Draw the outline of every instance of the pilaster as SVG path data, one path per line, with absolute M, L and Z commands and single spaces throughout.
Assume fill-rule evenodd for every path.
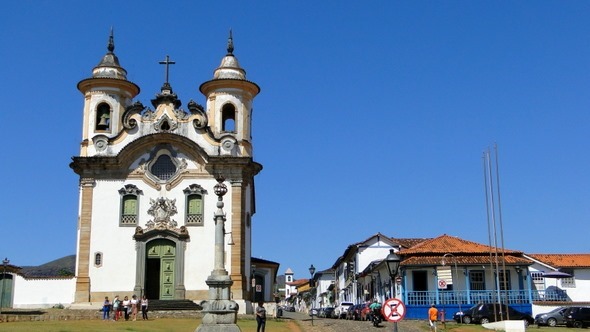
M 93 191 L 95 184 L 94 178 L 81 178 L 80 182 L 81 190 L 81 207 L 79 225 L 79 238 L 77 262 L 78 269 L 77 272 L 77 276 L 75 298 L 75 303 L 86 302 L 90 302 L 90 280 L 89 276 L 90 258 L 91 220 L 92 222 L 92 211 Z

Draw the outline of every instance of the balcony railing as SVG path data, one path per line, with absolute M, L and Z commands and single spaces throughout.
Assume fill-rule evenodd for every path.
M 500 302 L 510 304 L 516 304 L 529 303 L 532 301 L 570 301 L 565 290 L 537 291 L 520 290 L 500 291 L 491 290 L 477 291 L 458 291 L 411 291 L 407 292 L 407 304 L 412 305 L 429 305 L 433 303 L 444 304 L 465 304 L 488 303 Z

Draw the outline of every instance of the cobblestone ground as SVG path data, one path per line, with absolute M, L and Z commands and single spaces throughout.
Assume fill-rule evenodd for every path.
M 313 321 L 313 326 L 311 318 L 307 314 L 290 312 L 284 312 L 284 318 L 297 320 L 302 327 L 304 332 L 363 332 L 367 331 L 384 332 L 389 332 L 393 331 L 393 323 L 387 322 L 382 323 L 379 327 L 373 327 L 372 323 L 368 321 L 357 321 L 338 319 L 314 318 Z M 398 332 L 420 332 L 429 331 L 426 321 L 412 320 L 403 320 L 398 323 Z

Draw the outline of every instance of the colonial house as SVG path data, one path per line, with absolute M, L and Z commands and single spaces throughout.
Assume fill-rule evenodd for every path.
M 518 310 L 534 314 L 547 311 L 558 305 L 571 304 L 588 304 L 590 285 L 590 254 L 563 255 L 557 254 L 525 254 L 521 251 L 497 248 L 481 244 L 444 234 L 438 237 L 429 239 L 395 239 L 378 233 L 363 241 L 348 246 L 333 266 L 336 304 L 345 301 L 361 303 L 375 298 L 382 302 L 395 296 L 406 304 L 406 318 L 422 319 L 429 305 L 435 304 L 444 312 L 446 319 L 451 319 L 453 313 L 481 302 L 503 302 Z M 389 251 L 396 253 L 400 260 L 398 274 L 391 276 L 385 261 Z M 556 270 L 565 274 L 555 274 Z

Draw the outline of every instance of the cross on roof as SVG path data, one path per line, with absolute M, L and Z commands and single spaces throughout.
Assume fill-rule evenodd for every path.
M 166 59 L 164 61 L 160 61 L 159 64 L 163 64 L 166 66 L 165 77 L 165 82 L 166 84 L 169 83 L 169 65 L 174 64 L 175 64 L 175 62 L 169 60 L 169 55 L 166 55 Z

